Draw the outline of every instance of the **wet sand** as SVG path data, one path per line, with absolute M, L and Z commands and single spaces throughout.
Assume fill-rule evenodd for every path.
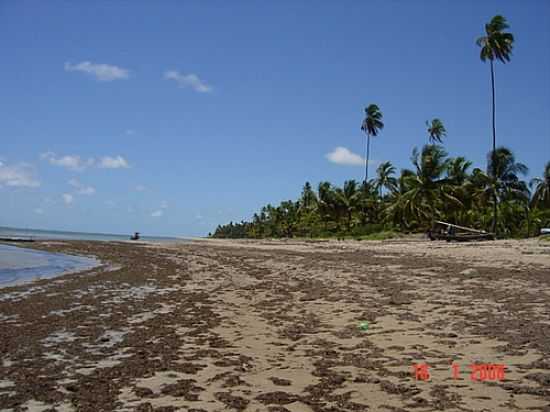
M 324 411 L 550 411 L 550 245 L 533 240 L 456 244 L 410 240 L 378 242 L 230 241 L 207 240 L 168 245 L 91 242 L 40 242 L 32 246 L 44 250 L 97 256 L 106 266 L 18 287 L 0 289 L 0 410 L 59 411 Z M 495 364 L 505 365 L 505 379 L 472 380 L 470 365 Z M 429 380 L 417 379 L 412 364 L 428 365 Z M 366 330 L 359 328 L 361 322 L 369 322 Z

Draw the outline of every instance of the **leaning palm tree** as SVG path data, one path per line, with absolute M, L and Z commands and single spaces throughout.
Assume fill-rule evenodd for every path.
M 546 164 L 542 178 L 535 178 L 530 181 L 530 187 L 535 190 L 532 197 L 531 204 L 532 208 L 550 209 L 550 161 Z
M 510 61 L 510 57 L 513 46 L 514 38 L 513 34 L 503 31 L 510 27 L 503 16 L 498 15 L 493 17 L 491 21 L 485 25 L 486 35 L 478 38 L 476 42 L 481 48 L 480 57 L 482 61 L 490 60 L 492 99 L 492 133 L 493 139 L 492 152 L 496 152 L 496 136 L 495 113 L 495 91 L 494 68 L 494 60 L 497 59 L 504 63 Z M 493 231 L 496 231 L 497 217 L 498 209 L 497 200 L 495 197 L 494 202 Z M 495 175 L 495 171 L 489 171 Z
M 368 184 L 368 164 L 370 152 L 370 136 L 377 136 L 380 130 L 384 128 L 384 124 L 382 121 L 383 116 L 379 108 L 376 104 L 370 104 L 365 110 L 365 117 L 362 123 L 361 130 L 367 134 L 366 148 L 365 169 L 365 178 L 364 182 Z
M 442 121 L 438 118 L 434 118 L 431 122 L 426 121 L 427 130 L 429 135 L 429 142 L 433 144 L 438 143 L 442 143 L 442 137 L 446 137 L 447 133 Z

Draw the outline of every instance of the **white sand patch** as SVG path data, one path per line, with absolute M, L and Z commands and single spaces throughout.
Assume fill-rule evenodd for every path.
M 54 346 L 61 343 L 72 342 L 77 341 L 78 337 L 74 332 L 70 332 L 65 330 L 61 330 L 51 334 L 42 340 L 42 346 L 49 347 Z
M 10 388 L 11 387 L 15 386 L 15 382 L 8 380 L 0 380 L 0 389 Z

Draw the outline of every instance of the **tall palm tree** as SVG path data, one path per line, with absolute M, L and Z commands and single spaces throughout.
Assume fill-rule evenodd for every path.
M 494 67 L 494 60 L 497 59 L 504 63 L 509 62 L 513 46 L 514 38 L 513 34 L 503 31 L 509 28 L 506 20 L 501 14 L 493 17 L 491 21 L 485 25 L 485 29 L 486 35 L 478 38 L 476 42 L 479 47 L 481 47 L 480 57 L 482 61 L 490 60 L 492 99 L 492 128 L 493 142 L 492 151 L 496 153 L 496 136 L 495 113 L 495 90 Z M 494 202 L 493 230 L 496 234 L 497 215 L 498 209 L 497 200 L 495 197 Z M 489 171 L 495 175 L 495 171 Z
M 368 164 L 370 152 L 370 136 L 377 136 L 380 130 L 384 128 L 384 124 L 382 121 L 383 116 L 379 108 L 376 104 L 370 104 L 365 110 L 365 117 L 362 123 L 361 130 L 367 134 L 366 148 L 365 171 L 365 178 L 364 182 L 367 183 L 368 181 Z
M 534 208 L 546 209 L 550 209 L 550 161 L 546 164 L 542 178 L 535 178 L 530 181 L 530 186 L 534 191 L 531 202 L 531 206 Z
M 375 186 L 379 193 L 379 197 L 382 198 L 382 189 L 385 188 L 391 192 L 393 192 L 397 190 L 398 183 L 396 178 L 393 175 L 395 174 L 396 170 L 390 161 L 388 161 L 379 165 L 376 172 L 377 176 L 375 180 Z
M 447 136 L 446 128 L 441 120 L 435 117 L 431 122 L 426 121 L 427 130 L 429 134 L 429 141 L 431 144 L 438 143 L 442 143 L 442 138 Z

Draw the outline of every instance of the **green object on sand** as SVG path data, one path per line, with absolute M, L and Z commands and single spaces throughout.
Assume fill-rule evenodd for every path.
M 362 321 L 361 323 L 360 321 L 359 328 L 363 331 L 364 331 L 368 330 L 369 326 L 369 323 L 366 321 Z

